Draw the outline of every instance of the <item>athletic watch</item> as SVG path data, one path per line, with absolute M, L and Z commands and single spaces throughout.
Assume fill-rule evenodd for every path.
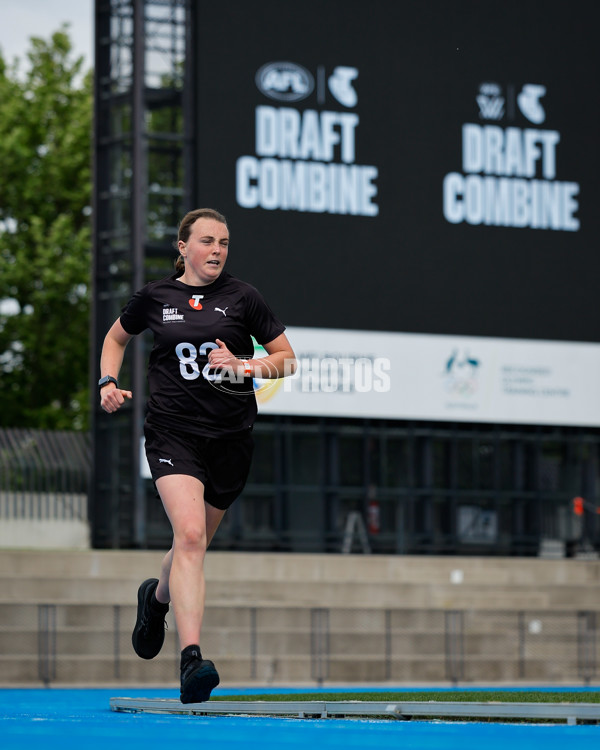
M 114 383 L 117 388 L 118 388 L 118 383 L 117 379 L 110 375 L 106 375 L 106 376 L 101 377 L 98 382 L 98 386 L 100 390 L 101 389 L 105 386 L 110 383 Z

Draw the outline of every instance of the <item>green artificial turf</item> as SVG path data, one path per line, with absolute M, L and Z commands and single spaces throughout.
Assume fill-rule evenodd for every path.
M 419 701 L 452 702 L 494 702 L 531 703 L 600 703 L 600 691 L 556 692 L 528 690 L 520 691 L 469 690 L 469 691 L 452 691 L 376 692 L 369 691 L 364 693 L 356 692 L 306 693 L 227 696 L 213 696 L 212 700 L 241 701 L 303 701 L 337 702 L 342 701 L 376 701 L 396 703 Z

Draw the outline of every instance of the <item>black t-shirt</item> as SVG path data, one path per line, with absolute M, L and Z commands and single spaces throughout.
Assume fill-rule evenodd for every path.
M 120 322 L 127 333 L 134 335 L 150 328 L 154 335 L 154 343 L 149 359 L 148 374 L 149 392 L 147 419 L 149 423 L 171 429 L 209 437 L 234 435 L 251 428 L 257 413 L 257 407 L 251 378 L 229 379 L 208 368 L 208 352 L 217 347 L 216 338 L 222 340 L 233 354 L 242 358 L 250 358 L 254 350 L 251 335 L 262 345 L 268 343 L 284 332 L 285 327 L 274 315 L 259 292 L 252 286 L 224 272 L 212 284 L 198 287 L 187 285 L 177 280 L 177 274 L 149 283 L 135 294 L 123 309 Z

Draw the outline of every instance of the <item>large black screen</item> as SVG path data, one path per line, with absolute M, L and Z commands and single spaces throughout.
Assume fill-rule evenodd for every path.
M 600 265 L 598 249 L 598 60 L 592 4 L 553 2 L 398 2 L 231 0 L 219 3 L 198 2 L 192 39 L 196 58 L 197 206 L 213 206 L 227 215 L 232 236 L 228 270 L 257 286 L 286 325 L 333 328 L 586 341 L 600 341 L 600 321 L 596 300 Z

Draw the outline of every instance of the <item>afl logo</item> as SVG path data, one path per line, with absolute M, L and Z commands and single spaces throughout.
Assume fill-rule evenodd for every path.
M 255 78 L 258 89 L 267 96 L 275 100 L 290 102 L 302 100 L 310 95 L 314 88 L 314 79 L 310 72 L 302 66 L 292 62 L 273 62 L 263 65 L 257 72 Z

